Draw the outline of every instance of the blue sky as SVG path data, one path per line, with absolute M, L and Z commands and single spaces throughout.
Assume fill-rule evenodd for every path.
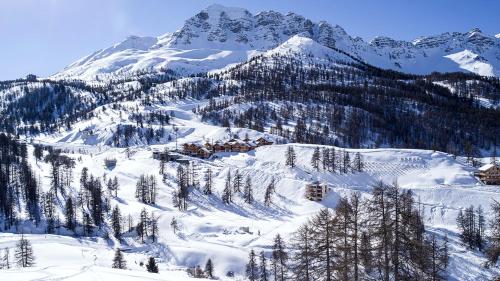
M 422 0 L 418 1 L 400 0 L 342 0 L 246 0 L 70 0 L 0 0 L 0 80 L 22 77 L 29 73 L 46 76 L 56 72 L 77 59 L 99 49 L 107 47 L 122 40 L 129 35 L 146 35 L 155 36 L 174 31 L 183 24 L 183 21 L 212 3 L 246 8 L 253 13 L 270 9 L 282 12 L 293 11 L 315 21 L 323 20 L 343 26 L 349 34 L 369 40 L 378 35 L 384 35 L 399 39 L 409 40 L 422 35 L 438 34 L 447 31 L 457 31 L 464 32 L 478 26 L 485 33 L 493 35 L 500 33 L 500 1 L 488 0 Z

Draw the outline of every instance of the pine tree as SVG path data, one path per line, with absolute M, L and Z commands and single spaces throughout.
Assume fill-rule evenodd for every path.
M 126 261 L 125 261 L 121 250 L 120 249 L 116 249 L 115 254 L 113 261 L 112 268 L 122 269 L 126 269 Z
M 253 249 L 250 252 L 249 256 L 249 260 L 246 267 L 246 276 L 248 277 L 249 281 L 257 281 L 258 275 L 258 271 L 256 261 L 256 255 Z
M 111 225 L 113 232 L 114 236 L 118 239 L 121 239 L 122 231 L 121 223 L 122 219 L 118 205 L 117 205 L 113 208 L 111 218 Z
M 110 195 L 113 195 L 114 194 L 113 189 L 113 180 L 110 178 L 109 178 L 107 183 L 106 184 L 107 189 Z
M 83 215 L 83 221 L 82 219 L 83 227 L 84 236 L 89 236 L 92 232 L 93 229 L 91 216 L 86 212 L 84 210 L 82 217 Z
M 177 193 L 172 197 L 178 202 L 174 202 L 178 207 L 180 211 L 186 211 L 188 206 L 187 204 L 189 196 L 189 174 L 186 170 L 182 165 L 180 165 L 177 170 L 177 177 L 178 189 Z
M 237 193 L 241 192 L 242 181 L 242 177 L 238 169 L 235 172 L 234 178 L 233 181 L 233 190 L 236 194 Z
M 76 221 L 75 208 L 73 203 L 73 199 L 70 197 L 69 197 L 66 202 L 65 207 L 65 214 L 66 220 L 65 227 L 69 230 L 74 231 L 76 226 Z
M 16 245 L 15 254 L 14 253 L 16 264 L 20 267 L 30 267 L 34 265 L 35 263 L 35 259 L 32 247 L 30 243 L 27 239 L 24 238 L 24 235 L 22 235 L 21 238 Z
M 213 275 L 214 267 L 211 259 L 208 259 L 205 265 L 204 272 L 207 278 L 212 279 L 214 278 L 214 273 Z
M 296 161 L 296 154 L 294 149 L 293 146 L 288 146 L 286 151 L 286 155 L 285 156 L 286 160 L 285 164 L 288 166 L 293 167 L 291 168 L 295 167 Z
M 36 160 L 36 163 L 43 158 L 43 147 L 39 145 L 35 145 L 34 147 L 34 151 L 33 154 Z
M 246 203 L 251 204 L 252 204 L 253 200 L 253 191 L 252 184 L 250 176 L 247 176 L 246 179 L 244 189 L 244 199 Z
M 323 148 L 322 151 L 322 167 L 324 171 L 326 171 L 330 169 L 330 150 L 327 148 Z
M 318 147 L 316 147 L 312 155 L 311 161 L 311 165 L 315 170 L 319 171 L 320 163 L 320 148 Z
M 268 278 L 267 261 L 265 255 L 263 251 L 261 251 L 260 254 L 259 274 L 259 281 L 267 281 L 270 279 Z
M 44 199 L 44 211 L 47 224 L 46 229 L 47 233 L 54 233 L 55 229 L 56 218 L 55 209 L 55 205 L 54 201 L 55 201 L 54 195 L 52 191 L 50 191 L 45 194 Z
M 265 197 L 264 204 L 269 207 L 272 203 L 272 195 L 274 194 L 275 190 L 275 181 L 273 176 L 271 179 L 271 181 L 267 187 L 265 193 Z
M 117 177 L 115 176 L 113 180 L 112 187 L 112 189 L 115 193 L 115 197 L 117 197 L 117 193 L 119 189 L 119 185 Z
M 146 265 L 147 271 L 151 273 L 158 273 L 159 271 L 158 267 L 154 258 L 152 257 L 150 257 L 147 264 Z
M 232 202 L 232 197 L 231 178 L 231 174 L 229 171 L 226 179 L 225 186 L 223 191 L 222 200 L 225 204 L 228 204 Z
M 204 176 L 205 182 L 204 190 L 203 191 L 205 195 L 211 195 L 212 193 L 213 180 L 212 177 L 212 172 L 211 168 L 208 168 L 205 173 L 205 178 Z

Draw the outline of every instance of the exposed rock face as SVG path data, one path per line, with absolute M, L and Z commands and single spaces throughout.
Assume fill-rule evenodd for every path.
M 482 75 L 493 76 L 500 76 L 500 34 L 495 37 L 484 34 L 477 27 L 465 33 L 455 32 L 417 38 L 411 42 L 398 40 L 382 36 L 376 37 L 369 43 L 358 37 L 353 39 L 343 28 L 323 21 L 316 23 L 295 13 L 282 14 L 274 11 L 261 12 L 255 15 L 244 9 L 226 7 L 219 5 L 211 5 L 186 21 L 180 29 L 157 38 L 132 36 L 114 46 L 94 53 L 72 64 L 55 76 L 64 77 L 88 78 L 97 74 L 130 71 L 148 68 L 169 68 L 186 73 L 191 73 L 224 67 L 229 64 L 246 60 L 253 54 L 268 51 L 277 47 L 296 35 L 311 39 L 324 46 L 340 50 L 358 59 L 379 67 L 393 69 L 405 72 L 423 74 L 432 72 L 469 71 Z

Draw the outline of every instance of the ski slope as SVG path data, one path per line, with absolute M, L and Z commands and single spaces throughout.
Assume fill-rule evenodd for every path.
M 159 174 L 159 161 L 152 158 L 153 149 L 176 148 L 176 138 L 168 138 L 177 127 L 177 147 L 187 142 L 227 140 L 237 134 L 242 139 L 247 135 L 253 139 L 264 135 L 278 141 L 279 137 L 243 128 L 224 128 L 203 122 L 192 110 L 207 103 L 203 100 L 185 100 L 145 106 L 137 102 L 121 102 L 119 109 L 100 107 L 94 110 L 93 118 L 75 123 L 70 130 L 62 129 L 56 133 L 27 140 L 61 149 L 63 153 L 75 160 L 74 180 L 67 194 L 76 197 L 79 190 L 79 179 L 82 168 L 87 167 L 91 175 L 109 178 L 117 177 L 120 187 L 117 197 L 110 196 L 111 206 L 119 205 L 123 217 L 132 216 L 135 224 L 142 208 L 160 218 L 158 243 L 143 243 L 125 233 L 122 243 L 113 238 L 71 237 L 66 230 L 49 236 L 44 233 L 44 227 L 35 228 L 31 225 L 20 225 L 18 231 L 24 232 L 32 243 L 37 260 L 35 268 L 0 270 L 0 280 L 190 280 L 185 271 L 187 267 L 203 266 L 209 257 L 214 263 L 215 275 L 223 280 L 238 280 L 243 278 L 248 253 L 251 249 L 268 252 L 275 236 L 280 233 L 288 242 L 290 236 L 299 226 L 324 207 L 334 208 L 340 197 L 359 191 L 364 198 L 369 197 L 373 184 L 381 180 L 389 183 L 397 181 L 401 188 L 411 189 L 420 205 L 428 229 L 439 237 L 448 236 L 451 243 L 450 280 L 488 280 L 500 272 L 498 268 L 483 269 L 482 265 L 486 260 L 482 253 L 472 252 L 461 245 L 457 232 L 455 220 L 460 209 L 471 205 L 482 206 L 488 217 L 492 200 L 500 201 L 500 186 L 484 186 L 472 175 L 475 170 L 460 157 L 455 159 L 449 154 L 426 150 L 381 148 L 377 149 L 345 149 L 352 155 L 359 151 L 364 158 L 365 168 L 361 173 L 341 174 L 315 170 L 309 163 L 316 145 L 296 144 L 278 144 L 260 147 L 247 153 L 220 153 L 214 158 L 206 160 L 188 158 L 196 163 L 200 185 L 204 185 L 203 173 L 208 167 L 213 170 L 214 195 L 209 197 L 196 188 L 191 192 L 187 211 L 181 212 L 172 205 L 173 192 L 177 190 L 176 180 L 178 163 L 167 162 L 165 181 Z M 150 143 L 134 134 L 128 156 L 126 148 L 112 146 L 113 133 L 119 124 L 135 124 L 130 117 L 133 112 L 151 113 L 159 110 L 174 113 L 170 125 L 164 126 L 165 136 Z M 228 173 L 234 174 L 237 169 L 244 179 L 249 176 L 252 181 L 256 202 L 250 205 L 244 202 L 241 194 L 236 195 L 232 204 L 224 204 L 220 199 Z M 155 175 L 158 181 L 158 196 L 156 205 L 144 205 L 135 198 L 135 185 L 141 174 Z M 312 202 L 304 198 L 305 185 L 316 180 L 328 183 L 331 190 L 322 202 Z M 34 159 L 33 146 L 29 145 L 29 160 L 41 180 L 44 192 L 50 188 L 49 164 Z M 129 268 L 127 271 L 110 269 L 115 248 L 122 249 Z M 271 207 L 264 207 L 264 191 L 273 177 L 276 182 L 276 193 Z M 154 256 L 159 262 L 160 274 L 149 274 L 139 264 L 146 261 L 149 256 Z M 13 247 L 19 235 L 0 232 L 0 248 Z M 297 155 L 297 165 L 294 169 L 285 165 L 285 152 L 288 146 L 293 146 Z M 108 158 L 118 159 L 116 167 L 107 170 L 103 161 Z M 180 229 L 175 235 L 170 224 L 174 216 L 179 223 Z M 224 277 L 228 271 L 236 273 L 236 279 Z M 59 217 L 64 219 L 62 203 L 58 208 Z M 152 128 L 160 128 L 160 124 L 152 123 Z
M 242 275 L 249 249 L 268 251 L 274 237 L 278 233 L 287 237 L 301 224 L 323 207 L 333 208 L 340 197 L 358 191 L 367 196 L 376 180 L 398 181 L 401 187 L 413 190 L 423 206 L 426 224 L 435 234 L 448 234 L 452 243 L 451 263 L 452 267 L 450 280 L 470 280 L 465 276 L 473 276 L 478 280 L 486 280 L 500 271 L 496 269 L 484 270 L 480 265 L 486 260 L 480 254 L 467 251 L 459 242 L 456 232 L 455 219 L 459 209 L 480 204 L 489 213 L 489 203 L 492 199 L 500 200 L 500 186 L 483 186 L 472 175 L 472 168 L 444 153 L 431 151 L 396 149 L 370 149 L 360 150 L 366 163 L 366 169 L 363 173 L 343 175 L 315 171 L 309 163 L 315 145 L 289 144 L 294 146 L 299 163 L 295 169 L 284 166 L 284 153 L 288 145 L 275 145 L 262 147 L 248 153 L 223 153 L 215 160 L 195 160 L 202 171 L 210 166 L 214 172 L 215 196 L 206 196 L 196 189 L 191 193 L 188 211 L 182 213 L 172 206 L 172 193 L 175 189 L 176 163 L 169 163 L 167 169 L 167 180 L 163 183 L 159 182 L 158 204 L 146 206 L 134 198 L 136 181 L 142 173 L 157 175 L 159 162 L 151 158 L 151 150 L 147 147 L 136 147 L 132 149 L 132 156 L 128 160 L 124 148 L 109 148 L 101 152 L 71 153 L 66 154 L 77 160 L 75 179 L 79 179 L 81 167 L 88 167 L 91 174 L 110 177 L 117 176 L 121 187 L 117 198 L 112 198 L 112 205 L 119 205 L 123 215 L 138 217 L 140 210 L 145 207 L 159 217 L 159 244 L 142 244 L 126 235 L 122 245 L 99 238 L 74 238 L 60 235 L 28 234 L 37 231 L 29 228 L 22 229 L 33 244 L 38 266 L 33 269 L 0 271 L 0 277 L 4 280 L 102 280 L 107 277 L 122 278 L 124 271 L 110 269 L 114 248 L 122 247 L 130 269 L 126 278 L 149 280 L 184 280 L 187 276 L 182 268 L 204 264 L 209 257 L 214 261 L 216 276 L 222 277 L 230 270 Z M 227 205 L 221 202 L 220 197 L 228 171 L 234 174 L 237 168 L 244 177 L 250 176 L 254 187 L 254 195 L 257 202 L 251 205 L 244 203 L 240 195 L 236 196 L 233 204 Z M 327 198 L 319 203 L 309 201 L 304 198 L 305 184 L 317 179 L 328 183 L 331 189 Z M 145 261 L 150 254 L 160 260 L 160 272 L 169 272 L 160 278 L 151 277 L 138 264 Z M 265 188 L 273 176 L 276 180 L 277 191 L 272 208 L 265 208 L 262 203 Z M 18 236 L 13 234 L 0 234 L 0 248 L 13 246 Z M 44 187 L 49 185 L 47 164 L 40 162 L 35 166 L 45 182 Z M 103 169 L 103 160 L 109 157 L 117 158 L 119 164 L 112 170 Z M 181 230 L 175 235 L 169 225 L 174 216 L 179 221 Z M 79 188 L 75 182 L 74 193 Z M 348 149 L 352 153 L 359 151 Z

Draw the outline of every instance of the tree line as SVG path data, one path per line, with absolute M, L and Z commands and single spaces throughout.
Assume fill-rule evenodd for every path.
M 341 198 L 338 204 L 333 211 L 326 208 L 321 210 L 311 219 L 300 227 L 293 235 L 289 245 L 285 245 L 280 236 L 276 236 L 271 253 L 264 252 L 257 254 L 252 250 L 249 255 L 246 273 L 249 280 L 270 280 L 271 276 L 276 280 L 328 280 L 441 280 L 446 280 L 446 270 L 448 263 L 448 247 L 447 238 L 426 233 L 418 205 L 414 200 L 411 191 L 401 190 L 396 183 L 389 185 L 379 182 L 373 189 L 371 198 L 363 199 L 359 193 L 354 193 L 348 197 Z M 269 258 L 272 266 L 266 266 Z

